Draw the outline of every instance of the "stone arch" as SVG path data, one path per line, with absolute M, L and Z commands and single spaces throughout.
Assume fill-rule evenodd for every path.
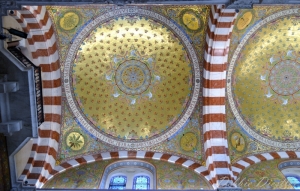
M 205 177 L 206 180 L 211 184 L 207 168 L 196 162 L 189 159 L 171 154 L 157 152 L 145 151 L 117 151 L 113 152 L 103 152 L 98 154 L 82 156 L 82 157 L 71 160 L 64 162 L 59 165 L 54 167 L 54 168 L 49 174 L 43 181 L 44 184 L 56 175 L 68 169 L 74 168 L 84 164 L 91 163 L 97 161 L 115 159 L 149 159 L 165 161 L 173 164 L 177 164 L 189 169 Z M 42 185 L 38 188 L 41 188 L 43 185 Z
M 281 152 L 271 152 L 259 154 L 254 155 L 246 157 L 240 160 L 233 164 L 232 165 L 233 176 L 234 180 L 237 180 L 237 178 L 241 173 L 244 170 L 248 167 L 252 165 L 263 161 L 267 161 L 277 159 L 293 159 L 300 158 L 300 152 L 290 151 L 283 151 Z

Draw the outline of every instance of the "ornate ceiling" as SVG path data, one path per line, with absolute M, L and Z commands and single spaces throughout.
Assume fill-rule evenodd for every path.
M 63 62 L 65 97 L 65 111 L 60 150 L 58 162 L 89 153 L 96 153 L 102 151 L 118 150 L 120 148 L 154 150 L 175 153 L 197 160 L 203 160 L 201 121 L 201 105 L 195 105 L 200 93 L 198 81 L 202 68 L 196 63 L 201 62 L 203 55 L 203 43 L 207 20 L 208 6 L 158 6 L 134 7 L 129 9 L 100 6 L 97 8 L 86 6 L 82 9 L 70 7 L 47 7 L 55 25 L 60 47 L 60 58 Z M 297 149 L 298 139 L 298 79 L 298 24 L 297 19 L 298 9 L 292 10 L 287 6 L 270 7 L 258 6 L 251 10 L 244 10 L 239 13 L 233 31 L 229 57 L 228 81 L 227 85 L 228 101 L 227 123 L 229 144 L 233 161 L 238 160 L 241 156 L 287 148 Z
M 64 92 L 65 96 L 63 125 L 58 163 L 83 154 L 123 149 L 133 149 L 154 150 L 183 155 L 194 160 L 201 160 L 203 156 L 201 140 L 202 135 L 200 125 L 201 106 L 197 104 L 201 94 L 200 87 L 201 66 L 207 18 L 209 11 L 209 6 L 159 6 L 131 7 L 121 8 L 112 6 L 84 7 L 80 8 L 76 7 L 47 7 L 55 26 L 60 48 L 60 60 L 63 65 L 62 70 L 64 77 Z
M 222 134 L 211 135 L 208 131 L 203 139 L 201 89 L 203 58 L 206 46 L 205 35 L 216 35 L 212 40 L 224 38 L 221 21 L 217 24 L 220 29 L 206 34 L 210 6 L 113 6 L 87 5 L 75 7 L 64 7 L 52 6 L 46 7 L 54 24 L 59 50 L 59 57 L 61 65 L 63 97 L 63 115 L 59 149 L 56 166 L 74 158 L 102 152 L 104 157 L 107 151 L 142 150 L 159 152 L 170 157 L 169 153 L 204 164 L 203 142 L 211 136 L 216 140 L 226 134 L 232 163 L 246 156 L 277 151 L 269 154 L 269 158 L 292 157 L 297 155 L 289 152 L 299 150 L 299 95 L 300 53 L 298 45 L 300 28 L 299 18 L 299 6 L 256 6 L 250 10 L 240 10 L 234 25 L 231 40 L 226 81 L 215 71 L 211 72 L 213 76 L 208 88 L 212 89 L 220 83 L 226 82 L 227 110 L 223 112 L 220 106 L 207 107 L 210 113 L 226 114 L 227 130 Z M 216 51 L 216 55 L 210 55 L 216 60 L 222 56 Z M 217 49 L 219 41 L 208 46 Z M 230 17 L 235 18 L 235 11 L 231 10 Z M 210 162 L 215 163 L 218 157 L 213 157 Z M 211 128 L 220 128 L 216 122 Z M 240 168 L 235 166 L 234 173 Z M 221 145 L 227 147 L 227 141 Z M 214 83 L 214 79 L 220 79 L 218 82 Z M 211 118 L 217 118 L 215 114 Z
M 299 148 L 299 92 L 299 49 L 298 45 L 299 37 L 299 28 L 300 26 L 298 21 L 299 9 L 295 9 L 285 6 L 271 7 L 258 6 L 251 10 L 243 10 L 238 16 L 233 32 L 228 72 L 227 79 L 227 92 L 230 110 L 227 114 L 228 136 L 229 144 L 231 148 L 231 154 L 234 161 L 243 156 L 258 153 L 270 151 L 295 150 Z
M 74 41 L 72 45 L 78 48 L 72 65 L 68 69 L 68 59 L 64 69 L 72 71 L 72 87 L 77 107 L 71 110 L 81 110 L 81 115 L 75 115 L 82 125 L 88 121 L 92 128 L 97 130 L 100 134 L 89 132 L 103 141 L 108 142 L 107 138 L 113 137 L 120 142 L 114 144 L 122 147 L 121 143 L 129 142 L 133 143 L 140 139 L 145 140 L 164 133 L 165 131 L 169 134 L 153 141 L 150 145 L 165 140 L 177 131 L 186 121 L 194 108 L 198 98 L 200 86 L 193 88 L 195 76 L 200 76 L 200 72 L 197 59 L 192 61 L 187 54 L 190 50 L 195 55 L 194 50 L 184 46 L 184 42 L 180 41 L 171 30 L 158 22 L 143 16 L 118 16 L 114 13 L 112 18 L 107 17 L 105 23 L 98 23 L 94 25 L 97 26 L 80 45 Z M 67 98 L 70 94 L 67 89 L 69 84 L 65 84 Z M 73 54 L 71 45 L 69 55 Z M 68 100 L 70 106 L 74 100 Z M 84 121 L 78 116 L 85 116 Z M 146 146 L 141 144 L 133 147 Z M 107 137 L 106 139 L 99 134 Z M 173 132 L 169 131 L 174 128 Z M 83 125 L 88 129 L 87 125 Z

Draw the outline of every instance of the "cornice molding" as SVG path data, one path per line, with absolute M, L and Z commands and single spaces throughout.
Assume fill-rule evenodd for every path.
M 122 6 L 127 5 L 152 4 L 163 5 L 161 4 L 170 5 L 185 5 L 183 4 L 198 5 L 202 4 L 209 5 L 213 5 L 224 4 L 226 9 L 251 9 L 253 6 L 253 4 L 269 5 L 288 4 L 300 4 L 300 0 L 52 0 L 54 1 L 48 0 L 44 1 L 36 0 L 0 0 L 0 12 L 1 16 L 7 15 L 7 10 L 19 10 L 22 5 L 57 5 L 66 6 L 70 5 L 91 4 L 108 4 Z

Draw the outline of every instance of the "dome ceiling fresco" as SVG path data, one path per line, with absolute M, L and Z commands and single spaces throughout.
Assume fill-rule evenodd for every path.
M 227 117 L 227 123 L 229 130 L 228 139 L 232 152 L 238 154 L 234 158 L 234 160 L 245 155 L 245 153 L 255 153 L 270 150 L 274 151 L 288 148 L 293 150 L 299 148 L 299 138 L 300 120 L 299 116 L 300 106 L 299 101 L 300 91 L 300 73 L 299 34 L 300 36 L 299 10 L 280 6 L 269 9 L 263 6 L 258 6 L 251 10 L 243 10 L 238 16 L 234 29 L 228 71 L 227 82 L 228 104 L 232 112 L 228 112 Z
M 107 143 L 122 147 L 136 148 L 156 144 L 167 139 L 178 131 L 186 122 L 194 109 L 199 96 L 200 82 L 200 72 L 198 58 L 188 38 L 175 24 L 166 18 L 155 13 L 134 7 L 129 7 L 122 9 L 117 9 L 96 18 L 91 22 L 87 24 L 72 43 L 65 64 L 64 74 L 65 90 L 68 103 L 78 121 L 90 134 Z M 153 138 L 149 141 L 144 139 Z M 72 80 L 68 77 L 72 76 Z
M 62 134 L 59 149 L 57 164 L 66 160 L 86 154 L 124 149 L 139 149 L 173 153 L 195 160 L 202 160 L 203 155 L 201 142 L 202 136 L 201 127 L 201 106 L 198 102 L 201 92 L 201 77 L 202 70 L 200 66 L 203 58 L 203 51 L 207 18 L 209 11 L 208 6 L 148 6 L 134 7 L 96 6 L 72 7 L 60 7 L 50 6 L 48 10 L 55 26 L 59 44 L 64 86 L 64 109 Z
M 177 37 L 170 30 L 159 23 L 144 17 L 125 17 L 121 18 L 117 18 L 97 27 L 80 45 L 74 63 L 72 71 L 73 83 L 73 87 L 76 100 L 83 114 L 93 124 L 94 128 L 114 137 L 126 140 L 139 139 L 147 139 L 159 134 L 173 126 L 175 122 L 179 120 L 183 111 L 188 107 L 188 103 L 192 94 L 192 84 L 193 78 L 191 62 L 183 45 Z

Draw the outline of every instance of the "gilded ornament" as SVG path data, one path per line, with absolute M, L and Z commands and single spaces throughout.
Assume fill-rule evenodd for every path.
M 253 18 L 253 15 L 251 11 L 247 11 L 249 12 L 245 12 L 238 20 L 236 25 L 238 30 L 242 30 L 246 28 L 249 25 Z
M 199 31 L 203 28 L 203 24 L 204 25 L 200 15 L 199 14 L 199 13 L 191 9 L 184 9 L 180 14 L 179 16 L 181 24 L 187 29 L 187 31 L 194 33 L 197 32 L 201 32 Z
M 66 145 L 72 150 L 74 151 L 78 151 L 82 149 L 85 143 L 85 141 L 83 135 L 78 132 L 72 132 L 68 134 L 65 141 L 66 141 Z
M 74 12 L 66 12 L 59 20 L 59 26 L 63 29 L 68 31 L 73 29 L 79 24 L 80 18 L 78 14 Z
M 234 150 L 239 151 L 237 152 L 242 152 L 244 151 L 246 147 L 246 143 L 245 139 L 241 133 L 239 132 L 234 131 L 233 133 L 232 131 L 230 138 L 230 142 Z
M 185 25 L 187 27 L 192 30 L 196 30 L 199 29 L 200 25 L 199 19 L 197 18 L 195 14 L 191 12 L 186 12 L 188 13 L 183 14 L 182 18 L 183 22 Z
M 185 151 L 191 151 L 196 147 L 197 143 L 198 139 L 197 141 L 197 136 L 192 132 L 187 132 L 189 133 L 184 133 L 181 138 L 180 140 L 180 144 L 181 148 Z

